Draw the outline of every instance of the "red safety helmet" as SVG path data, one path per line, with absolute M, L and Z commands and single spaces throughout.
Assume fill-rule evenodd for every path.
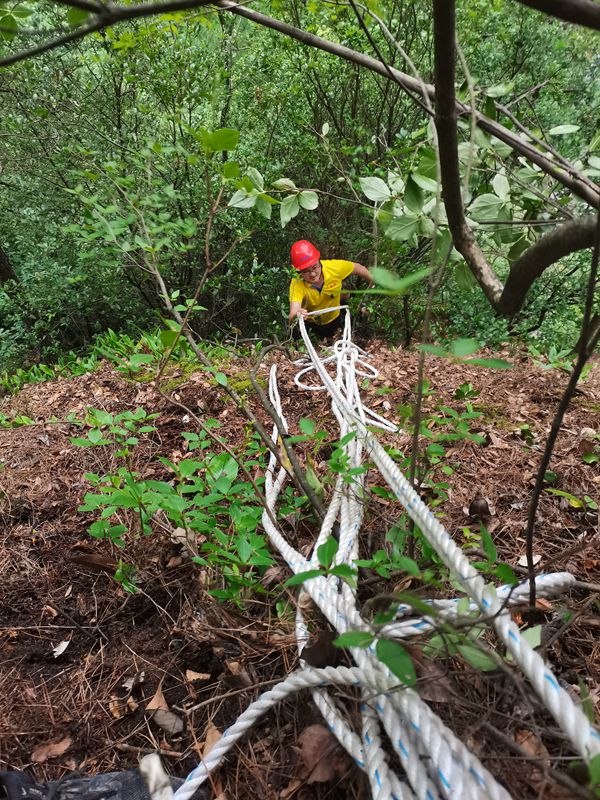
M 293 267 L 299 271 L 307 269 L 315 265 L 320 260 L 321 254 L 313 244 L 306 240 L 299 240 L 292 245 L 291 250 L 291 259 Z

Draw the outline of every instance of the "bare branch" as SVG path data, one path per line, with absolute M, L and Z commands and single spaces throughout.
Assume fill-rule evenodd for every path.
M 562 20 L 598 30 L 600 30 L 600 4 L 592 0 L 518 0 L 521 4 Z
M 544 235 L 521 255 L 511 266 L 509 275 L 506 281 L 502 295 L 495 308 L 498 313 L 511 316 L 519 311 L 527 293 L 533 282 L 550 266 L 571 253 L 593 246 L 596 226 L 596 216 L 591 215 L 570 221 Z

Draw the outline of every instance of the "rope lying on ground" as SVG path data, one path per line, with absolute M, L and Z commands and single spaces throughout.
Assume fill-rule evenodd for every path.
M 307 687 L 333 734 L 369 778 L 372 794 L 378 800 L 436 800 L 446 798 L 508 800 L 507 791 L 411 688 L 403 687 L 376 655 L 374 645 L 367 649 L 350 648 L 356 667 L 318 670 L 309 667 L 296 671 L 248 707 L 175 794 L 176 800 L 187 800 L 232 747 L 261 715 L 290 693 Z M 313 390 L 326 389 L 332 398 L 332 408 L 340 426 L 340 440 L 354 481 L 347 483 L 339 475 L 311 557 L 306 559 L 287 542 L 265 511 L 262 522 L 271 542 L 296 575 L 318 566 L 316 548 L 330 537 L 335 521 L 339 520 L 339 542 L 335 563 L 351 564 L 358 556 L 359 533 L 363 514 L 364 472 L 359 469 L 364 448 L 424 536 L 469 595 L 472 609 L 488 621 L 577 750 L 587 760 L 600 751 L 600 736 L 520 633 L 506 607 L 522 600 L 525 589 L 506 586 L 497 589 L 488 586 L 419 497 L 366 425 L 392 429 L 391 423 L 364 407 L 355 375 L 376 376 L 364 353 L 352 341 L 348 313 L 342 338 L 334 344 L 333 353 L 321 361 L 307 335 L 304 321 L 300 319 L 300 328 L 310 359 L 295 378 L 299 386 Z M 304 582 L 298 604 L 296 627 L 300 654 L 309 634 L 303 610 L 309 597 L 338 632 L 372 629 L 359 613 L 355 590 L 337 577 L 320 575 Z M 399 606 L 395 620 L 384 628 L 386 638 L 400 638 L 429 630 L 436 625 L 436 616 L 448 621 L 458 616 L 458 600 L 431 601 L 432 617 L 404 619 L 414 609 Z M 351 684 L 360 691 L 362 728 L 358 733 L 349 722 L 349 714 L 324 687 L 331 684 Z M 283 466 L 276 471 L 276 459 L 272 454 L 265 477 L 265 501 L 275 518 L 277 499 L 287 476 Z M 538 590 L 545 595 L 566 589 L 574 579 L 567 573 L 538 576 Z M 396 775 L 381 742 L 382 727 L 403 770 L 402 778 Z M 269 379 L 270 400 L 284 421 L 274 366 Z M 303 382 L 312 369 L 321 381 L 321 386 L 309 386 Z M 335 365 L 335 380 L 328 374 L 325 364 Z M 277 441 L 277 431 L 274 427 L 272 440 Z

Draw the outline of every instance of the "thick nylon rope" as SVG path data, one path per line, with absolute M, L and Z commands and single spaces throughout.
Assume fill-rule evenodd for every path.
M 398 681 L 377 658 L 374 644 L 369 649 L 351 648 L 358 667 L 320 670 L 309 668 L 297 671 L 253 703 L 229 729 L 175 795 L 176 800 L 187 800 L 259 717 L 290 692 L 308 687 L 331 732 L 368 776 L 374 799 L 422 800 L 444 798 L 508 800 L 509 795 L 478 760 L 411 689 L 398 687 Z M 526 673 L 544 670 L 542 684 L 550 674 L 540 657 L 523 640 L 504 608 L 526 599 L 527 587 L 488 587 L 413 491 L 366 425 L 395 431 L 395 426 L 362 405 L 356 374 L 376 378 L 377 372 L 366 361 L 367 355 L 352 342 L 348 313 L 342 338 L 333 345 L 333 354 L 320 359 L 307 336 L 303 319 L 299 325 L 310 357 L 310 366 L 303 361 L 295 382 L 302 388 L 328 391 L 332 399 L 332 409 L 340 425 L 340 439 L 352 432 L 343 449 L 351 467 L 360 467 L 365 446 L 387 483 L 471 597 L 470 609 L 492 623 L 501 639 L 511 642 L 510 652 Z M 363 510 L 364 474 L 358 473 L 350 484 L 339 475 L 310 559 L 304 557 L 288 544 L 265 511 L 262 522 L 272 544 L 277 548 L 295 574 L 318 566 L 316 550 L 331 534 L 335 521 L 339 519 L 339 542 L 336 563 L 352 563 L 358 556 L 358 540 Z M 304 582 L 299 598 L 296 626 L 299 649 L 307 642 L 308 630 L 303 614 L 304 598 L 310 597 L 337 631 L 370 630 L 356 607 L 356 592 L 334 576 L 322 576 Z M 395 620 L 384 628 L 386 638 L 402 638 L 433 629 L 438 618 L 447 621 L 457 617 L 458 600 L 432 600 L 432 617 L 414 618 L 414 611 L 406 605 L 398 607 Z M 348 682 L 362 687 L 361 734 L 355 733 L 345 711 L 323 686 Z M 277 498 L 287 476 L 283 467 L 276 471 L 276 458 L 272 454 L 265 477 L 265 494 L 268 507 L 275 517 Z M 574 579 L 566 573 L 539 576 L 537 583 L 540 594 L 547 596 L 567 588 Z M 381 741 L 382 727 L 405 772 L 403 780 L 396 776 Z M 269 398 L 286 425 L 273 366 L 269 380 Z M 572 711 L 560 711 L 564 726 L 550 707 L 565 732 L 573 731 Z M 589 735 L 578 738 L 585 748 L 597 740 L 597 732 L 586 722 Z M 302 379 L 314 370 L 321 382 L 320 386 L 304 384 Z M 325 364 L 337 367 L 335 380 L 328 374 Z M 277 429 L 273 427 L 273 441 L 277 441 Z

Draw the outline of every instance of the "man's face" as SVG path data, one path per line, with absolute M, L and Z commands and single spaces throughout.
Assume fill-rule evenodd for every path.
M 321 280 L 322 270 L 320 261 L 317 261 L 314 265 L 299 272 L 299 277 L 304 281 L 311 284 L 317 283 Z

